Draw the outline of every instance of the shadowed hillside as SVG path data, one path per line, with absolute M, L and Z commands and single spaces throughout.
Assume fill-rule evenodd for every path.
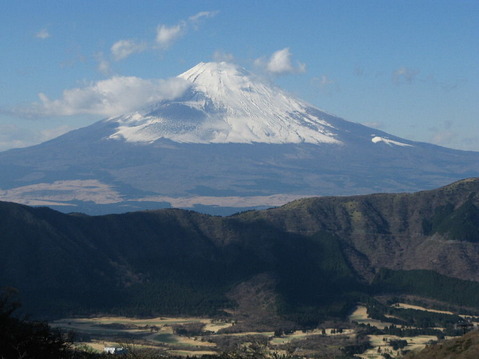
M 284 321 L 312 327 L 321 320 L 344 317 L 358 301 L 366 297 L 385 294 L 410 295 L 435 299 L 447 303 L 479 309 L 479 305 L 469 298 L 479 295 L 479 220 L 479 179 L 467 179 L 436 190 L 407 194 L 379 194 L 363 196 L 314 198 L 299 200 L 275 209 L 247 212 L 228 217 L 216 217 L 183 210 L 163 210 L 101 216 L 88 216 L 80 214 L 63 214 L 47 208 L 35 208 L 9 203 L 0 203 L 0 285 L 17 287 L 22 293 L 26 309 L 37 314 L 53 316 L 71 314 L 111 313 L 130 315 L 162 315 L 167 314 L 224 315 L 223 309 L 231 308 L 244 317 L 268 313 Z M 445 286 L 456 288 L 453 296 Z M 244 298 L 251 298 L 247 305 Z

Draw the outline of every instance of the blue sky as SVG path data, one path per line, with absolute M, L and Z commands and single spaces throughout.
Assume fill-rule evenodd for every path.
M 272 1 L 167 1 L 85 0 L 79 1 L 1 0 L 0 24 L 0 150 L 31 145 L 134 107 L 151 93 L 167 96 L 166 92 L 175 90 L 175 82 L 170 79 L 203 61 L 228 60 L 268 77 L 282 88 L 324 110 L 350 121 L 362 123 L 404 138 L 460 149 L 479 151 L 479 1 L 456 0 L 364 1 L 358 0 Z

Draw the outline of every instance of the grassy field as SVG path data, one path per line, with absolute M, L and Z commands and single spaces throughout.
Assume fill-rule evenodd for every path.
M 455 313 L 449 311 L 445 311 L 430 309 L 423 307 L 420 306 L 403 303 L 394 303 L 396 304 L 392 304 L 391 307 L 398 308 L 407 309 L 411 309 L 425 311 L 433 313 L 449 314 L 452 315 Z
M 277 348 L 278 352 L 286 345 L 299 342 L 317 337 L 346 337 L 355 335 L 354 329 L 344 329 L 340 333 L 331 328 L 311 330 L 306 332 L 298 331 L 276 337 L 272 331 L 259 332 L 221 333 L 221 329 L 231 327 L 233 323 L 224 322 L 203 318 L 178 318 L 164 317 L 145 319 L 118 317 L 94 317 L 90 318 L 67 318 L 51 322 L 52 327 L 60 328 L 65 331 L 72 331 L 79 337 L 85 339 L 78 342 L 78 346 L 88 347 L 92 350 L 100 352 L 107 346 L 120 346 L 155 349 L 169 354 L 191 356 L 197 356 L 205 354 L 213 354 L 221 351 L 215 342 L 225 340 L 235 340 L 239 342 L 247 342 L 251 340 L 257 340 L 266 341 L 271 348 Z M 175 332 L 175 328 L 199 323 L 202 327 L 202 332 L 197 335 L 180 335 Z
M 117 345 L 124 346 L 137 346 L 162 350 L 172 354 L 180 352 L 190 355 L 213 354 L 216 344 L 205 341 L 200 337 L 192 337 L 175 334 L 174 327 L 191 324 L 201 324 L 205 333 L 215 333 L 232 325 L 232 323 L 220 322 L 203 318 L 176 318 L 164 317 L 145 319 L 118 317 L 96 317 L 94 318 L 65 318 L 51 323 L 52 327 L 60 328 L 66 331 L 72 331 L 80 337 L 88 337 L 89 341 L 80 342 L 81 345 L 85 345 L 97 351 L 102 351 L 105 346 Z
M 324 335 L 322 329 L 310 330 L 306 332 L 302 331 L 296 331 L 291 334 L 284 335 L 280 337 L 274 337 L 270 339 L 269 343 L 273 345 L 279 345 L 291 343 L 291 342 L 304 340 L 316 336 L 326 336 L 330 337 L 339 336 L 355 336 L 355 329 L 343 329 L 340 333 L 331 328 L 324 329 Z
M 456 313 L 454 313 L 449 311 L 438 310 L 427 308 L 421 306 L 408 304 L 404 303 L 396 303 L 392 305 L 391 306 L 395 308 L 410 309 L 425 311 L 434 313 L 449 314 L 451 315 Z M 457 315 L 463 318 L 466 318 L 472 322 L 474 323 L 479 324 L 479 316 L 469 315 L 463 314 L 459 314 Z
M 234 326 L 234 322 L 204 318 L 186 317 L 162 317 L 145 319 L 141 318 L 111 317 L 93 317 L 91 318 L 65 318 L 51 323 L 52 326 L 67 331 L 73 331 L 80 338 L 76 344 L 100 352 L 107 346 L 121 346 L 153 349 L 163 354 L 194 356 L 219 353 L 225 350 L 225 345 L 241 345 L 257 341 L 263 343 L 275 352 L 294 351 L 299 347 L 307 354 L 314 354 L 316 350 L 332 347 L 337 348 L 355 343 L 356 331 L 354 324 L 350 327 L 339 330 L 331 328 L 326 328 L 304 331 L 297 331 L 277 336 L 273 331 L 253 332 L 226 333 L 221 330 Z M 407 346 L 402 350 L 415 351 L 424 348 L 427 343 L 437 340 L 437 336 L 421 336 L 400 338 L 390 335 L 369 335 L 368 339 L 373 348 L 357 356 L 363 358 L 383 358 L 382 354 L 389 354 L 392 358 L 401 355 L 401 350 L 394 350 L 390 342 L 396 340 L 407 340 Z M 349 317 L 350 323 L 367 324 L 382 329 L 392 324 L 369 318 L 365 306 L 359 305 Z M 398 308 L 422 310 L 428 309 L 397 302 L 393 307 Z M 433 311 L 441 313 L 448 313 L 443 311 Z
M 437 340 L 437 336 L 425 336 L 427 335 L 412 337 L 398 337 L 390 335 L 370 335 L 369 338 L 370 342 L 373 347 L 362 354 L 356 356 L 365 359 L 382 359 L 384 358 L 383 354 L 388 354 L 392 357 L 402 356 L 402 351 L 418 351 L 422 349 L 429 343 Z M 406 340 L 408 344 L 401 350 L 396 350 L 389 344 L 393 340 Z
M 437 336 L 432 336 L 424 335 L 412 337 L 399 337 L 391 335 L 369 335 L 368 337 L 372 348 L 361 354 L 356 355 L 357 357 L 365 359 L 382 359 L 384 358 L 383 354 L 387 354 L 394 358 L 402 355 L 402 351 L 419 351 L 432 341 L 437 341 Z M 367 308 L 364 306 L 358 306 L 354 312 L 349 317 L 350 321 L 360 324 L 369 324 L 380 329 L 384 329 L 386 326 L 390 326 L 393 323 L 383 322 L 378 320 L 372 319 L 368 317 Z M 411 305 L 403 303 L 397 303 L 392 305 L 393 307 L 397 308 L 423 310 L 439 313 L 448 314 L 452 314 L 451 312 L 439 311 Z M 391 340 L 406 340 L 408 344 L 401 350 L 394 350 L 390 344 Z
M 393 323 L 379 321 L 379 320 L 369 318 L 367 311 L 367 308 L 364 306 L 357 306 L 357 307 L 353 313 L 349 316 L 349 320 L 352 322 L 356 322 L 358 324 L 363 324 L 367 325 L 368 324 L 375 327 L 379 329 L 383 329 L 386 327 L 391 325 Z

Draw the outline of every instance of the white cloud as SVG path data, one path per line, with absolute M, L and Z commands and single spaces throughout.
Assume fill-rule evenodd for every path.
M 218 11 L 202 11 L 183 20 L 174 25 L 159 24 L 156 29 L 156 37 L 154 43 L 146 41 L 136 41 L 128 39 L 119 40 L 111 46 L 111 53 L 114 60 L 118 61 L 126 58 L 133 54 L 142 52 L 146 50 L 151 50 L 156 48 L 165 49 L 169 48 L 173 43 L 185 35 L 190 29 L 197 30 L 202 19 L 213 17 L 217 15 Z
M 183 20 L 172 26 L 168 26 L 163 24 L 157 26 L 156 42 L 160 48 L 165 49 L 172 45 L 172 43 L 179 39 L 187 33 L 190 27 L 194 27 L 194 30 L 198 30 L 199 22 L 201 19 L 214 17 L 219 11 L 203 11 L 189 17 L 187 20 Z
M 396 84 L 407 83 L 409 84 L 413 82 L 416 78 L 419 73 L 419 71 L 402 66 L 398 69 L 393 72 L 393 82 Z
M 273 53 L 269 61 L 266 65 L 267 71 L 274 73 L 286 73 L 293 72 L 294 68 L 291 62 L 291 54 L 288 48 L 283 49 Z
M 88 86 L 70 89 L 64 91 L 62 97 L 58 99 L 50 99 L 44 94 L 40 92 L 39 96 L 41 103 L 36 103 L 26 109 L 17 110 L 15 113 L 32 116 L 66 116 L 83 114 L 100 115 L 109 117 L 118 115 L 136 110 L 144 106 L 158 101 L 177 98 L 183 94 L 190 85 L 187 81 L 177 78 L 173 78 L 166 80 L 147 80 L 135 77 L 129 77 L 115 76 L 110 79 L 99 81 Z
M 113 44 L 111 48 L 111 52 L 115 60 L 118 61 L 123 59 L 135 53 L 143 52 L 147 47 L 145 43 L 139 43 L 132 40 L 120 40 Z
M 288 47 L 275 52 L 271 55 L 269 59 L 260 58 L 255 60 L 255 65 L 265 68 L 266 71 L 273 74 L 279 75 L 291 73 L 301 73 L 306 71 L 306 65 L 302 63 L 298 62 L 294 66 L 291 59 L 292 55 Z
M 218 11 L 203 11 L 189 17 L 188 20 L 191 22 L 196 22 L 202 18 L 210 18 L 216 16 L 218 13 Z
M 157 26 L 157 32 L 156 41 L 159 46 L 164 49 L 168 48 L 171 44 L 183 35 L 186 31 L 186 22 L 181 22 L 178 24 L 173 26 L 161 25 Z
M 45 27 L 35 34 L 35 37 L 43 40 L 48 38 L 51 37 L 51 36 L 47 29 Z
M 211 18 L 217 15 L 218 13 L 218 11 L 202 11 L 188 18 L 188 23 L 193 26 L 194 29 L 198 31 L 200 20 L 204 18 Z

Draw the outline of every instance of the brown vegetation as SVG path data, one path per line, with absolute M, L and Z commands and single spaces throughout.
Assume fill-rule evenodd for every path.
M 436 344 L 428 346 L 421 351 L 408 354 L 404 359 L 475 359 L 479 358 L 479 331 L 472 331 L 459 338 L 457 338 L 446 340 Z

